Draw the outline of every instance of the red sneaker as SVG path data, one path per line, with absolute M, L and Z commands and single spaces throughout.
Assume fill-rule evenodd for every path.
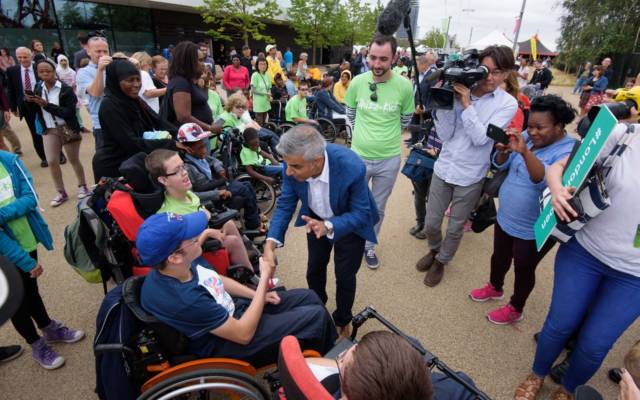
M 523 315 L 520 311 L 519 313 L 510 303 L 495 310 L 489 312 L 487 315 L 488 320 L 493 323 L 499 325 L 506 325 L 521 321 L 523 319 Z
M 485 287 L 477 289 L 472 290 L 469 295 L 471 299 L 477 302 L 484 302 L 490 300 L 500 300 L 504 298 L 504 292 L 495 290 L 491 283 L 487 283 Z

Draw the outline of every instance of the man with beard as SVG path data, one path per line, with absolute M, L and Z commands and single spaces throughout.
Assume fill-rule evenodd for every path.
M 375 232 L 378 237 L 384 214 L 386 203 L 395 183 L 401 162 L 401 132 L 410 122 L 414 112 L 419 111 L 415 109 L 412 85 L 410 81 L 392 72 L 391 67 L 397 46 L 396 38 L 376 33 L 369 48 L 368 63 L 371 70 L 355 77 L 349 87 L 344 100 L 350 125 L 353 127 L 353 135 L 352 150 L 359 155 L 366 165 L 366 182 L 372 181 L 371 187 L 381 220 L 375 225 Z M 379 262 L 374 249 L 374 243 L 367 241 L 365 248 L 365 258 L 368 268 L 375 269 L 379 267 Z

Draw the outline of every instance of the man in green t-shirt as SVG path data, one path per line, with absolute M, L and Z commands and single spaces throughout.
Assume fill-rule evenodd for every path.
M 352 150 L 362 158 L 367 168 L 366 179 L 372 181 L 371 189 L 379 211 L 380 220 L 374 229 L 378 236 L 383 219 L 386 203 L 395 183 L 400 166 L 402 128 L 408 126 L 415 111 L 413 89 L 410 81 L 393 72 L 391 66 L 397 46 L 395 37 L 376 34 L 369 47 L 368 62 L 370 71 L 356 76 L 349 86 L 344 99 L 350 124 L 353 128 Z M 367 242 L 365 248 L 365 258 L 368 268 L 375 269 L 379 267 L 379 261 L 374 249 L 374 243 Z
M 308 123 L 317 125 L 317 121 L 309 119 L 307 113 L 307 103 L 306 98 L 309 93 L 309 84 L 305 81 L 301 81 L 298 87 L 298 91 L 297 95 L 292 97 L 287 103 L 285 108 L 286 120 L 287 122 L 300 123 Z

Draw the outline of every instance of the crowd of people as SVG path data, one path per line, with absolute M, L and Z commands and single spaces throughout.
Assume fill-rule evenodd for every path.
M 415 57 L 416 76 L 412 82 L 413 62 L 394 37 L 376 34 L 369 45 L 325 74 L 308 63 L 308 54 L 301 53 L 297 62 L 289 48 L 283 53 L 272 43 L 256 54 L 247 46 L 227 53 L 223 46 L 212 53 L 205 43 L 182 42 L 153 57 L 145 52 L 111 54 L 107 39 L 99 34 L 79 37 L 82 48 L 70 60 L 57 43 L 48 57 L 40 40 L 15 50 L 16 62 L 7 49 L 0 49 L 0 105 L 3 111 L 0 135 L 9 141 L 11 150 L 0 141 L 0 253 L 16 265 L 25 287 L 25 299 L 11 321 L 32 349 L 33 359 L 46 369 L 60 368 L 65 361 L 50 344 L 56 342 L 76 343 L 86 335 L 49 317 L 36 282 L 44 270 L 38 261 L 38 242 L 51 251 L 52 237 L 42 215 L 31 176 L 20 158 L 25 150 L 10 125 L 11 114 L 26 121 L 41 167 L 49 169 L 56 193 L 49 206 L 57 207 L 70 200 L 60 166 L 69 161 L 75 173 L 78 199 L 93 195 L 78 154 L 86 128 L 78 110 L 86 107 L 95 143 L 92 160 L 93 182 L 122 177 L 123 164 L 143 153 L 145 170 L 162 199 L 139 230 L 135 243 L 140 262 L 153 268 L 142 285 L 141 306 L 162 321 L 188 337 L 190 354 L 237 358 L 262 366 L 277 359 L 279 340 L 289 334 L 324 355 L 338 337 L 349 337 L 361 261 L 372 271 L 383 265 L 376 247 L 390 245 L 379 241 L 387 204 L 402 165 L 403 131 L 410 130 L 408 145 L 436 160 L 429 179 L 413 183 L 416 224 L 408 233 L 427 242 L 425 255 L 414 264 L 428 287 L 438 286 L 450 268 L 475 209 L 486 199 L 487 173 L 502 177 L 487 284 L 469 292 L 470 300 L 481 302 L 504 299 L 505 278 L 513 262 L 515 279 L 510 301 L 487 313 L 488 321 L 502 326 L 522 321 L 526 302 L 535 287 L 535 268 L 556 243 L 549 240 L 538 250 L 534 228 L 541 196 L 548 187 L 557 217 L 567 223 L 578 216 L 570 201 L 576 189 L 563 187 L 562 176 L 578 140 L 566 129 L 579 113 L 562 97 L 545 93 L 553 78 L 549 69 L 537 59 L 531 79 L 527 60 L 515 61 L 511 48 L 491 45 L 479 53 L 479 60 L 489 73 L 472 88 L 454 82 L 455 103 L 451 111 L 431 106 L 430 89 L 439 82 L 428 77 L 436 72 L 437 55 L 431 52 Z M 539 336 L 531 374 L 515 389 L 516 400 L 534 400 L 563 348 L 573 339 L 575 345 L 553 400 L 571 399 L 574 390 L 594 376 L 612 345 L 640 315 L 640 251 L 639 208 L 640 139 L 632 135 L 603 179 L 612 205 L 557 249 L 551 306 Z M 435 383 L 412 349 L 376 332 L 335 360 L 328 361 L 340 379 L 344 398 L 365 399 L 370 381 L 401 385 L 394 398 L 430 398 L 446 387 Z M 255 230 L 266 238 L 259 266 L 259 282 L 253 290 L 215 272 L 202 256 L 204 242 L 212 238 L 222 242 L 232 264 L 251 266 L 241 229 Z M 275 290 L 276 251 L 285 245 L 285 233 L 300 203 L 295 225 L 306 227 L 308 258 L 306 277 L 309 289 Z M 232 129 L 239 131 L 242 142 L 237 161 L 253 179 L 277 186 L 279 196 L 271 220 L 260 212 L 254 187 L 231 176 L 215 152 Z M 608 91 L 612 60 L 606 57 L 600 65 L 587 64 L 580 73 L 573 93 L 581 93 L 580 116 L 620 91 L 640 87 L 640 76 L 623 89 Z M 319 118 L 342 119 L 352 130 L 350 147 L 327 143 L 317 127 Z M 204 205 L 211 200 L 242 211 L 241 228 L 231 220 L 218 229 L 207 228 L 211 215 Z M 634 351 L 625 361 L 621 387 L 633 391 L 640 357 Z M 327 312 L 327 270 L 332 251 L 335 259 L 336 311 Z M 627 124 L 617 125 L 598 160 L 600 164 L 627 132 Z M 372 376 L 357 373 L 384 359 L 401 379 L 393 379 L 379 367 Z M 490 124 L 505 130 L 508 142 L 497 142 L 486 134 Z M 22 350 L 16 346 L 0 347 L 0 360 L 15 358 Z M 294 125 L 284 133 L 267 128 L 282 123 Z M 626 123 L 637 122 L 637 110 L 632 111 Z M 388 354 L 391 344 L 399 353 Z

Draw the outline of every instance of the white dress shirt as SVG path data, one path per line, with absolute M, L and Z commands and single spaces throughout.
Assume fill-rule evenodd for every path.
M 330 204 L 329 169 L 328 155 L 325 150 L 324 157 L 324 166 L 320 175 L 316 178 L 307 178 L 308 186 L 309 208 L 319 217 L 323 220 L 328 220 L 334 216 Z
M 31 90 L 33 91 L 34 88 L 36 83 L 36 79 L 33 66 L 28 68 L 28 74 L 29 74 L 31 82 Z M 25 75 L 25 71 L 27 68 L 21 65 L 20 74 L 22 85 L 23 90 L 25 87 L 24 77 Z
M 51 90 L 48 90 L 45 84 L 42 82 L 42 93 L 41 97 L 49 103 L 59 106 L 59 98 L 61 91 L 61 83 L 58 79 L 54 86 Z M 56 116 L 54 116 L 42 107 L 41 106 L 44 121 L 47 129 L 55 128 L 58 126 L 62 126 L 66 123 L 64 120 Z

